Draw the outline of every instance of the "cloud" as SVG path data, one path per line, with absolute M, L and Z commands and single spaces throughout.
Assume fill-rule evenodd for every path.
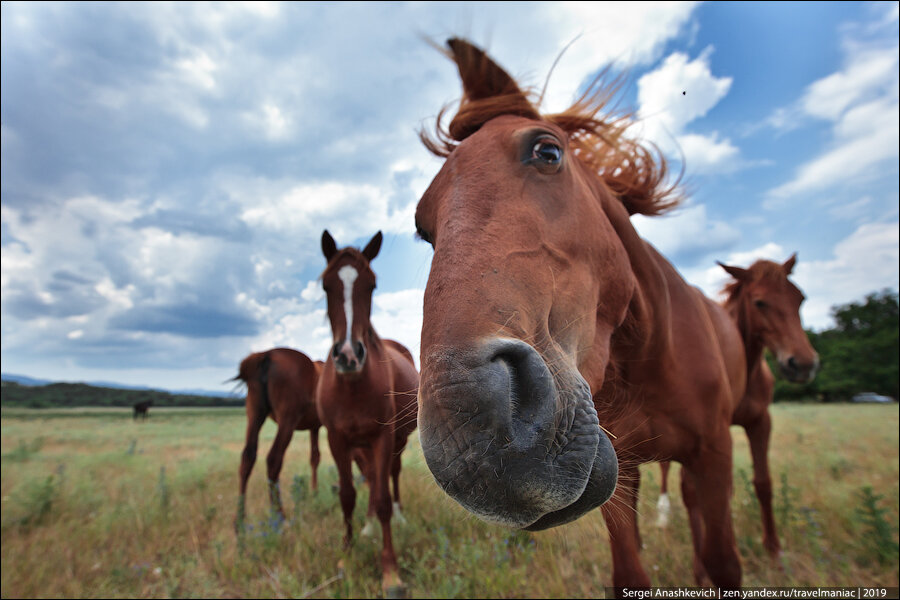
M 883 175 L 886 167 L 896 173 L 900 142 L 900 76 L 898 72 L 900 52 L 894 27 L 893 35 L 885 37 L 880 33 L 873 40 L 863 41 L 850 35 L 843 40 L 844 64 L 842 69 L 811 83 L 795 105 L 787 109 L 779 109 L 770 121 L 776 125 L 789 123 L 791 128 L 799 127 L 803 120 L 823 120 L 831 124 L 830 137 L 823 151 L 797 168 L 792 179 L 769 190 L 763 207 L 775 209 L 796 198 L 825 192 L 857 190 L 861 185 Z M 859 36 L 859 27 L 851 27 L 854 34 Z M 876 27 L 895 21 L 892 17 Z
M 685 205 L 671 214 L 657 217 L 633 216 L 631 220 L 640 235 L 652 244 L 665 256 L 674 263 L 691 264 L 704 257 L 716 254 L 722 254 L 739 241 L 740 232 L 727 223 L 713 220 L 708 217 L 705 205 Z
M 555 60 L 565 44 L 571 42 L 553 70 L 542 108 L 546 112 L 559 112 L 570 106 L 577 97 L 584 82 L 601 67 L 611 64 L 630 67 L 651 63 L 659 57 L 666 43 L 680 34 L 688 24 L 698 2 L 633 3 L 629 2 L 572 2 L 543 3 L 544 15 L 538 20 L 558 31 L 556 36 L 531 36 L 545 56 L 529 53 L 522 57 L 521 36 L 506 48 L 498 49 L 498 56 L 505 56 L 504 60 L 513 61 L 518 55 L 531 72 L 543 77 L 550 71 L 551 61 Z
M 374 308 L 371 321 L 376 330 L 383 337 L 392 338 L 406 345 L 412 354 L 418 367 L 419 362 L 421 333 L 423 316 L 424 289 L 406 289 L 392 292 L 376 293 L 373 298 Z
M 727 139 L 719 139 L 718 131 L 705 135 L 686 131 L 688 125 L 697 119 L 703 117 L 725 97 L 732 85 L 732 77 L 715 77 L 711 72 L 710 61 L 713 48 L 707 47 L 698 57 L 692 60 L 684 53 L 676 52 L 669 55 L 658 68 L 643 75 L 638 82 L 639 122 L 643 137 L 657 144 L 666 154 L 676 158 L 683 156 L 685 165 L 690 173 L 707 173 L 735 168 L 739 157 L 739 150 Z
M 801 313 L 806 327 L 821 329 L 833 326 L 831 311 L 833 306 L 859 300 L 867 294 L 887 288 L 900 290 L 900 226 L 895 223 L 871 223 L 860 226 L 850 235 L 835 245 L 832 259 L 805 261 L 799 257 L 793 278 L 808 296 Z

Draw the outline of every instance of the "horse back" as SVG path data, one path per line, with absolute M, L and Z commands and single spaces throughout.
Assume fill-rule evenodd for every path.
M 269 351 L 251 354 L 241 362 L 238 377 L 248 385 L 247 404 L 247 411 L 262 409 L 277 422 L 284 420 L 295 422 L 295 428 L 304 430 L 316 428 L 320 426 L 315 403 L 315 395 L 318 378 L 318 368 L 305 354 L 289 348 L 276 348 Z

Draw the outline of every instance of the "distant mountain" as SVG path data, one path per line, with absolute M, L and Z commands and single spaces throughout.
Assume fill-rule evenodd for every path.
M 20 375 L 1 373 L 0 378 L 4 381 L 10 381 L 18 383 L 21 385 L 30 386 L 36 386 L 45 385 L 51 383 L 50 381 L 38 379 Z
M 240 391 L 231 392 L 225 391 L 218 391 L 199 389 L 190 389 L 172 390 L 155 387 L 130 385 L 112 382 L 102 381 L 78 382 L 67 382 L 44 380 L 21 375 L 2 373 L 0 379 L 17 383 L 24 386 L 42 386 L 57 383 L 83 383 L 90 386 L 117 389 L 143 391 L 159 391 L 177 395 L 203 396 L 212 397 L 234 398 L 244 396 Z

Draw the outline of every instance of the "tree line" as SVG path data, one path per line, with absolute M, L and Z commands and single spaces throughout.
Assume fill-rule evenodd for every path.
M 153 407 L 179 406 L 184 407 L 201 407 L 244 406 L 243 396 L 233 398 L 182 394 L 174 394 L 159 390 L 141 390 L 110 388 L 78 383 L 56 383 L 38 386 L 28 386 L 9 381 L 3 381 L 0 390 L 0 405 L 12 407 L 39 408 L 81 407 L 131 407 L 138 402 L 153 401 Z
M 791 384 L 776 374 L 775 401 L 808 399 L 828 402 L 850 400 L 855 393 L 873 392 L 899 399 L 898 382 L 900 375 L 900 343 L 897 336 L 900 331 L 900 313 L 897 293 L 888 289 L 865 296 L 864 301 L 835 306 L 831 309 L 835 327 L 819 332 L 807 331 L 807 335 L 819 355 L 821 364 L 819 372 L 814 381 L 805 385 Z M 778 372 L 777 365 L 771 356 L 766 356 L 774 374 Z

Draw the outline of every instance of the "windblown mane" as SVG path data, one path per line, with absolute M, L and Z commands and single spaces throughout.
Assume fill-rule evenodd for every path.
M 605 70 L 596 78 L 586 93 L 568 109 L 558 114 L 541 115 L 535 107 L 540 103 L 532 90 L 522 91 L 513 79 L 492 82 L 489 86 L 502 92 L 485 97 L 463 97 L 456 115 L 445 128 L 443 121 L 450 106 L 444 106 L 437 116 L 433 136 L 420 129 L 419 136 L 426 148 L 435 155 L 445 158 L 465 139 L 490 120 L 501 115 L 514 115 L 553 123 L 568 133 L 571 147 L 579 160 L 598 175 L 610 190 L 624 205 L 630 214 L 659 215 L 675 207 L 682 197 L 678 186 L 679 176 L 673 184 L 666 183 L 668 170 L 666 160 L 653 144 L 645 144 L 625 136 L 627 129 L 634 124 L 632 113 L 616 113 L 608 106 L 622 85 L 622 78 L 609 79 Z M 442 51 L 457 63 L 463 82 L 477 79 L 497 70 L 487 68 L 493 63 L 484 53 L 466 44 L 471 49 L 461 57 L 450 51 Z M 454 39 L 447 44 L 458 52 Z

